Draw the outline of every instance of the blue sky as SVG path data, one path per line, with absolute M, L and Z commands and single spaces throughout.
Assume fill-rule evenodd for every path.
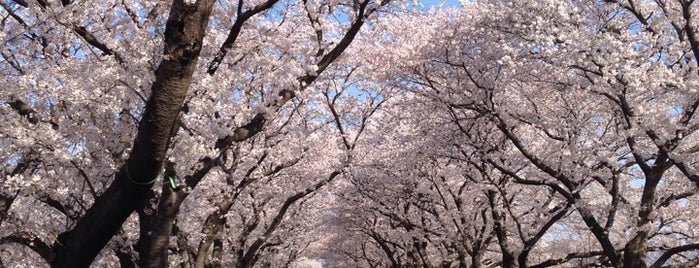
M 459 6 L 459 1 L 457 0 L 418 0 L 423 3 L 424 6 L 428 8 L 431 6 L 438 6 L 442 5 L 442 7 L 450 7 Z

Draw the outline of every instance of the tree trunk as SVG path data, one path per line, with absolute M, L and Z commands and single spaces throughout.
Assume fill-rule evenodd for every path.
M 162 169 L 173 127 L 177 119 L 191 80 L 201 48 L 202 42 L 213 5 L 213 0 L 200 1 L 188 6 L 182 0 L 173 2 L 165 32 L 165 46 L 163 59 L 156 71 L 156 79 L 152 87 L 152 94 L 147 102 L 130 157 L 116 175 L 114 180 L 105 193 L 100 196 L 86 213 L 77 223 L 73 229 L 59 236 L 58 252 L 52 263 L 52 267 L 88 267 L 106 244 L 119 229 L 125 220 L 143 203 L 150 192 L 152 184 Z
M 9 210 L 12 204 L 16 198 L 19 192 L 18 190 L 15 194 L 7 194 L 0 193 L 0 225 L 6 219 L 9 213 Z
M 645 261 L 645 257 L 647 252 L 647 243 L 646 245 L 647 238 L 647 234 L 642 231 L 637 234 L 625 247 L 624 256 L 624 267 L 632 268 L 646 268 L 647 266 Z
M 163 190 L 158 208 L 158 213 L 155 217 L 152 228 L 146 233 L 140 233 L 139 245 L 140 267 L 168 267 L 168 245 L 173 232 L 173 229 L 177 213 L 181 204 L 184 199 L 179 197 L 180 191 L 171 189 L 169 185 L 167 184 L 163 186 Z
M 646 176 L 644 188 L 642 193 L 640 211 L 639 209 L 637 227 L 639 229 L 634 238 L 629 241 L 625 247 L 624 254 L 624 267 L 644 268 L 647 267 L 646 261 L 647 251 L 647 243 L 649 232 L 648 228 L 651 223 L 650 216 L 654 209 L 655 194 L 657 186 L 661 179 L 662 175 L 666 169 L 663 165 L 665 158 L 662 157 L 657 160 L 653 168 L 644 172 Z

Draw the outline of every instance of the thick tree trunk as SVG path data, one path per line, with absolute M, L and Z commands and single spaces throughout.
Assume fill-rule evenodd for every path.
M 202 42 L 213 5 L 214 0 L 206 0 L 188 6 L 182 1 L 175 1 L 172 6 L 166 28 L 164 56 L 156 72 L 156 80 L 152 87 L 152 93 L 146 105 L 131 154 L 125 165 L 121 167 L 113 182 L 79 221 L 72 230 L 60 235 L 57 254 L 52 263 L 52 267 L 88 267 L 106 244 L 119 229 L 125 220 L 141 205 L 150 192 L 154 180 L 161 171 L 174 125 L 177 119 L 191 80 L 201 48 Z
M 654 205 L 656 189 L 666 168 L 663 164 L 666 162 L 664 157 L 659 157 L 652 169 L 648 170 L 644 170 L 646 177 L 644 188 L 642 193 L 640 211 L 639 209 L 637 226 L 638 230 L 635 237 L 629 241 L 625 247 L 624 254 L 624 267 L 644 268 L 647 267 L 646 261 L 647 257 L 647 243 L 651 221 L 650 216 L 654 209 Z
M 626 246 L 624 252 L 624 267 L 642 268 L 646 268 L 647 266 L 645 259 L 647 252 L 647 232 L 640 231 Z
M 0 225 L 6 219 L 10 208 L 12 204 L 16 198 L 19 193 L 19 192 L 14 193 L 16 194 L 6 194 L 0 193 Z
M 148 186 L 135 185 L 127 180 L 123 168 L 116 176 L 115 180 L 105 193 L 98 198 L 95 203 L 78 222 L 76 226 L 70 231 L 59 235 L 59 241 L 58 250 L 52 263 L 52 267 L 88 267 L 106 244 L 119 229 L 122 224 L 143 200 L 150 190 Z
M 183 199 L 178 195 L 184 192 L 177 189 L 171 189 L 169 183 L 163 186 L 162 193 L 158 208 L 158 213 L 155 217 L 153 224 L 145 233 L 140 233 L 139 248 L 140 267 L 168 267 L 168 246 L 173 232 L 176 216 Z
M 474 251 L 471 255 L 471 267 L 474 268 L 481 268 L 481 259 L 484 253 L 479 250 L 478 251 Z M 459 268 L 467 268 L 468 266 L 465 257 L 460 254 L 459 257 Z
M 514 256 L 509 248 L 509 245 L 507 239 L 507 231 L 505 225 L 505 221 L 504 216 L 500 213 L 495 200 L 496 192 L 493 190 L 489 190 L 486 195 L 489 201 L 491 209 L 491 213 L 494 223 L 494 231 L 497 237 L 499 245 L 501 250 L 502 260 L 502 267 L 508 268 L 509 267 L 513 267 L 515 263 L 515 259 Z

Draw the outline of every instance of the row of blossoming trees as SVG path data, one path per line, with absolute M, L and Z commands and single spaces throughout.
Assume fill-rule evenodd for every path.
M 463 1 L 460 8 L 420 11 L 412 3 L 364 0 L 318 1 L 112 1 L 108 2 L 44 1 L 2 1 L 0 65 L 1 134 L 0 257 L 3 266 L 30 265 L 61 267 L 113 266 L 134 267 L 275 267 L 321 265 L 325 267 L 691 267 L 699 264 L 699 241 L 696 229 L 699 142 L 697 136 L 699 28 L 699 6 L 692 1 Z
M 369 59 L 377 74 L 371 78 L 406 90 L 391 101 L 379 115 L 383 121 L 366 136 L 381 137 L 379 141 L 366 139 L 365 150 L 372 155 L 353 169 L 351 185 L 341 193 L 344 212 L 335 217 L 337 228 L 353 234 L 334 255 L 363 266 L 424 267 L 537 267 L 560 266 L 583 267 L 692 267 L 699 265 L 696 220 L 699 177 L 696 167 L 699 94 L 697 90 L 699 43 L 697 36 L 697 3 L 687 1 L 478 1 L 464 4 L 463 9 L 386 20 L 372 38 L 377 47 L 388 47 Z

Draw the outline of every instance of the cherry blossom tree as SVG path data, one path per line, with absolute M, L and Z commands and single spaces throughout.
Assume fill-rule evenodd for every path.
M 312 263 L 330 267 L 687 267 L 699 265 L 697 225 L 697 130 L 699 41 L 694 1 L 637 0 L 461 1 L 461 7 L 425 11 L 405 2 L 364 0 L 316 1 L 269 0 L 249 1 L 112 1 L 93 3 L 74 1 L 13 1 L 0 2 L 0 72 L 1 134 L 0 257 L 3 266 L 30 265 L 62 267 L 112 266 L 133 267 L 302 267 Z
M 684 267 L 696 265 L 697 236 L 689 226 L 695 225 L 697 174 L 691 167 L 696 161 L 697 104 L 694 15 L 696 6 L 692 1 L 496 1 L 463 2 L 463 9 L 387 19 L 374 36 L 374 67 L 380 75 L 369 77 L 408 90 L 389 111 L 393 128 L 385 126 L 397 144 L 387 146 L 395 149 L 366 160 L 365 171 L 356 173 L 354 194 L 364 196 L 353 201 L 364 210 L 350 215 L 364 219 L 352 221 L 346 229 L 373 243 L 355 244 L 355 248 L 373 248 L 368 255 L 355 254 L 347 257 L 374 266 L 435 266 L 434 260 L 442 260 L 442 265 L 475 266 L 486 263 L 509 267 L 599 264 L 612 267 L 658 267 L 669 265 Z M 476 244 L 488 252 L 487 256 L 473 254 Z M 480 237 L 463 230 L 477 231 L 481 223 L 485 230 Z M 469 216 L 466 229 L 459 225 L 459 217 Z M 442 238 L 454 241 L 451 251 Z
M 361 131 L 341 129 L 355 105 L 336 107 L 348 96 L 328 87 L 312 88 L 317 79 L 324 84 L 349 80 L 344 67 L 329 71 L 357 35 L 364 24 L 395 5 L 388 1 L 268 1 L 178 1 L 170 2 L 115 1 L 92 3 L 65 1 L 3 1 L 2 6 L 2 83 L 3 117 L 8 127 L 3 129 L 3 185 L 1 203 L 3 234 L 1 240 L 9 259 L 32 256 L 56 267 L 87 267 L 101 253 L 98 262 L 110 265 L 160 267 L 172 264 L 167 255 L 178 252 L 181 263 L 198 267 L 221 262 L 221 242 L 231 246 L 236 239 L 226 238 L 219 232 L 229 214 L 241 215 L 234 226 L 238 241 L 250 240 L 236 266 L 249 267 L 265 252 L 283 247 L 297 249 L 272 237 L 275 231 L 297 232 L 304 227 L 282 226 L 283 219 L 302 212 L 293 206 L 304 200 L 342 174 L 352 144 Z M 200 219 L 204 225 L 192 235 L 196 225 L 179 226 L 177 221 Z M 316 144 L 343 140 L 343 146 L 326 148 Z M 201 241 L 200 252 L 190 250 L 192 241 Z M 331 102 L 308 101 L 325 95 Z M 171 238 L 182 247 L 170 248 Z M 231 210 L 238 201 L 243 208 Z M 252 222 L 259 221 L 257 230 Z

